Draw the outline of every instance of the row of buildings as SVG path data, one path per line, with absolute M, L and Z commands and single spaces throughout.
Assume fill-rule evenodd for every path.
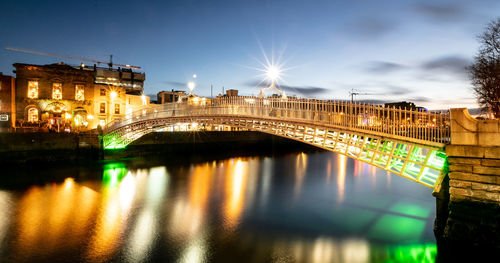
M 62 63 L 42 65 L 15 63 L 15 77 L 0 74 L 0 131 L 24 129 L 45 129 L 59 131 L 80 131 L 93 129 L 140 109 L 149 105 L 150 101 L 148 96 L 143 95 L 145 73 L 137 72 L 127 68 L 108 68 L 82 65 L 74 66 Z

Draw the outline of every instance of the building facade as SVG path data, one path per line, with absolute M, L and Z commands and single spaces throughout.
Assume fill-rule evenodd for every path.
M 15 121 L 15 105 L 14 101 L 15 97 L 15 78 L 11 76 L 6 76 L 0 73 L 0 132 L 6 132 L 10 130 L 10 128 L 14 127 Z
M 227 96 L 231 97 L 235 96 L 236 98 L 238 95 L 238 90 L 234 89 L 228 89 L 226 92 Z
M 72 66 L 61 63 L 46 65 L 37 65 L 16 63 L 16 87 L 15 98 L 17 119 L 16 123 L 18 127 L 43 127 L 52 130 L 78 131 L 92 129 L 123 117 L 127 111 L 131 112 L 149 104 L 149 98 L 142 95 L 145 74 L 122 69 L 104 68 L 80 66 Z M 135 97 L 139 99 L 131 99 Z
M 174 91 L 173 89 L 170 91 L 162 91 L 157 94 L 157 103 L 161 104 L 175 102 L 179 101 L 179 98 L 186 97 L 186 92 L 184 91 Z

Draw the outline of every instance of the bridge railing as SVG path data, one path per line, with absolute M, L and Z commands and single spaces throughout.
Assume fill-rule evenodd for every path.
M 134 122 L 159 118 L 199 116 L 242 116 L 273 119 L 282 119 L 311 122 L 318 124 L 325 124 L 345 128 L 369 131 L 440 143 L 447 143 L 450 139 L 450 122 L 448 113 L 435 113 L 412 109 L 390 108 L 377 105 L 372 105 L 339 101 L 332 101 L 308 99 L 300 99 L 290 98 L 286 100 L 279 98 L 233 97 L 208 100 L 191 100 L 187 102 L 162 104 L 138 111 L 128 115 L 123 119 L 110 123 L 106 126 L 105 131 L 110 131 Z

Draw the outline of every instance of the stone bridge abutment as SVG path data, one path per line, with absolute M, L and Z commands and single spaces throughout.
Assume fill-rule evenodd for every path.
M 435 229 L 437 237 L 455 249 L 466 244 L 474 247 L 489 248 L 500 250 L 500 120 L 477 120 L 470 116 L 466 108 L 459 108 L 450 110 L 451 118 L 451 143 L 444 148 L 448 157 L 448 173 L 440 187 L 436 188 L 434 194 L 437 199 L 437 217 Z

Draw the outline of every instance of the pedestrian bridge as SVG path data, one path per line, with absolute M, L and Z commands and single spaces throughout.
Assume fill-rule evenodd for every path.
M 156 131 L 203 130 L 247 130 L 264 132 L 310 144 L 327 150 L 340 153 L 399 175 L 430 187 L 434 186 L 439 176 L 444 172 L 446 159 L 444 147 L 450 140 L 450 122 L 448 114 L 383 107 L 384 106 L 322 100 L 243 97 L 233 97 L 207 100 L 195 97 L 186 102 L 172 103 L 152 106 L 127 115 L 122 119 L 111 122 L 104 127 L 103 144 L 105 149 L 123 148 L 143 135 Z

